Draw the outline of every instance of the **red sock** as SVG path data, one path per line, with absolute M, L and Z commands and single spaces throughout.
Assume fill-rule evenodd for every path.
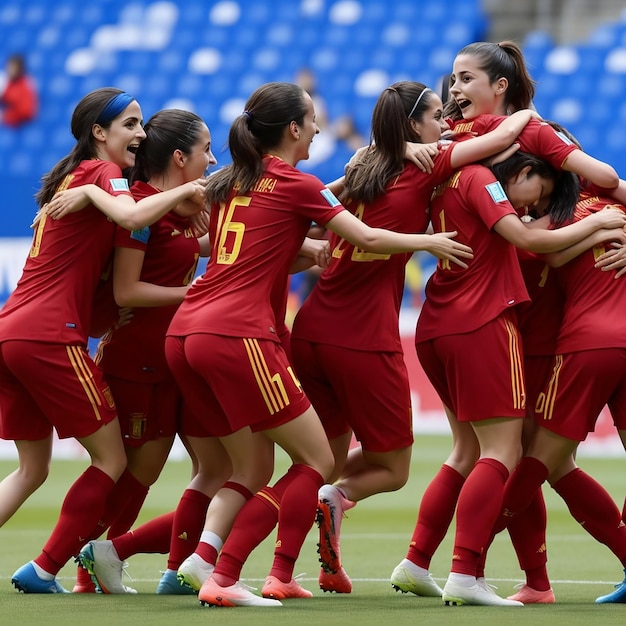
M 621 513 L 612 498 L 602 486 L 580 468 L 576 468 L 556 482 L 553 486 L 554 490 L 563 498 L 575 520 L 579 522 L 590 535 L 600 542 L 606 545 L 618 558 L 624 567 L 626 564 L 626 527 L 623 522 Z
M 324 479 L 317 471 L 309 466 L 298 464 L 290 468 L 294 475 L 292 481 L 285 489 L 280 502 L 277 539 L 273 564 L 269 574 L 284 582 L 290 582 L 293 576 L 293 570 L 304 541 L 314 522 L 317 508 L 319 488 L 324 484 Z
M 138 480 L 127 470 L 126 470 L 116 485 L 109 500 L 111 503 L 117 500 L 117 505 L 113 504 L 114 514 L 106 538 L 111 539 L 126 533 L 133 525 L 137 518 L 145 500 L 148 494 L 149 488 Z
M 121 560 L 126 560 L 131 556 L 139 553 L 144 554 L 156 553 L 165 554 L 169 552 L 170 540 L 175 512 L 173 511 L 157 517 L 128 532 L 113 539 L 113 544 Z
M 478 460 L 462 487 L 458 501 L 456 517 L 457 520 L 451 572 L 476 576 L 478 562 L 483 551 L 488 544 L 493 526 L 502 506 L 502 496 L 509 473 L 506 467 L 500 462 L 491 458 L 483 458 Z
M 280 503 L 273 488 L 265 487 L 244 505 L 236 517 L 233 527 L 222 549 L 219 560 L 213 574 L 217 583 L 223 586 L 229 586 L 235 583 L 240 577 L 242 567 L 250 554 L 270 533 L 277 524 Z
M 536 493 L 548 476 L 548 468 L 540 461 L 532 457 L 523 457 L 518 465 L 511 475 L 506 484 L 503 496 L 502 511 L 494 526 L 494 535 L 508 526 L 511 517 L 529 507 Z
M 534 589 L 541 591 L 546 591 L 550 589 L 550 584 L 547 572 L 546 528 L 547 520 L 545 503 L 542 490 L 538 488 L 528 508 L 509 519 L 508 531 L 521 568 L 526 574 L 526 584 Z
M 63 502 L 59 518 L 52 532 L 41 553 L 34 561 L 47 572 L 56 575 L 72 556 L 76 556 L 87 540 L 95 530 L 105 508 L 106 501 L 114 486 L 114 481 L 103 471 L 93 466 L 89 466 L 81 476 L 71 486 Z
M 209 496 L 199 491 L 192 489 L 186 489 L 183 494 L 176 509 L 171 534 L 167 569 L 177 570 L 185 559 L 192 554 L 199 541 L 210 500 Z
M 453 518 L 460 491 L 465 481 L 465 477 L 451 467 L 444 464 L 425 490 L 419 508 L 418 517 L 406 558 L 424 569 L 428 569 L 433 555 L 443 540 Z

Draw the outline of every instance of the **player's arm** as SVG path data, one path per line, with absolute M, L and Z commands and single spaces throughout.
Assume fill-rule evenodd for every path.
M 565 160 L 562 166 L 562 170 L 573 172 L 597 185 L 606 189 L 612 194 L 620 182 L 619 176 L 613 167 L 587 154 L 581 150 L 578 149 L 571 152 Z
M 626 215 L 619 209 L 612 207 L 608 207 L 573 224 L 554 230 L 548 230 L 535 227 L 530 228 L 520 220 L 516 214 L 510 214 L 503 217 L 494 225 L 494 230 L 508 241 L 517 247 L 539 253 L 546 253 L 555 252 L 574 245 L 599 229 L 623 228 L 626 223 Z
M 322 269 L 326 268 L 330 262 L 330 243 L 325 239 L 319 239 L 306 237 L 303 243 L 296 259 L 290 269 L 290 273 L 296 273 L 318 266 Z
M 206 179 L 199 179 L 165 191 L 151 195 L 138 201 L 134 200 L 130 194 L 124 194 L 113 196 L 95 184 L 88 184 L 58 192 L 47 205 L 46 213 L 54 219 L 58 219 L 69 213 L 84 209 L 87 205 L 92 204 L 121 226 L 129 230 L 137 230 L 155 222 L 178 204 L 190 199 L 198 206 L 198 210 L 204 209 L 204 193 Z
M 452 167 L 456 169 L 473 162 L 480 161 L 503 151 L 512 145 L 531 119 L 541 119 L 536 112 L 528 109 L 515 112 L 508 117 L 493 130 L 480 136 L 474 137 L 464 141 L 460 141 L 453 144 L 450 160 Z
M 584 252 L 596 246 L 610 241 L 615 243 L 618 248 L 613 248 L 600 256 L 595 266 L 600 268 L 611 269 L 623 268 L 626 264 L 626 258 L 623 247 L 626 242 L 626 234 L 623 229 L 600 229 L 572 246 L 560 251 L 552 253 L 546 255 L 546 261 L 552 267 L 560 267 L 572 260 Z
M 332 218 L 325 226 L 347 241 L 368 252 L 391 254 L 424 250 L 439 258 L 446 259 L 464 268 L 468 267 L 463 259 L 470 260 L 473 256 L 471 248 L 454 240 L 456 232 L 429 234 L 410 234 L 400 233 L 378 228 L 372 228 L 357 218 L 347 210 L 343 210 Z
M 113 287 L 115 302 L 121 307 L 154 307 L 178 304 L 182 301 L 187 291 L 188 286 L 174 287 L 166 287 L 142 281 L 140 278 L 145 254 L 143 250 L 132 248 L 119 247 L 115 249 L 113 272 Z

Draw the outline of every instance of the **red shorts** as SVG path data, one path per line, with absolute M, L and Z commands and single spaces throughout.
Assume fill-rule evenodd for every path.
M 405 448 L 413 444 L 410 387 L 405 362 L 401 353 L 388 353 L 360 351 L 324 344 L 312 343 L 302 340 L 292 340 L 292 354 L 296 370 L 306 393 L 320 417 L 328 438 L 333 439 L 352 430 L 364 450 L 380 453 Z
M 148 441 L 166 437 L 173 437 L 178 429 L 178 419 L 181 410 L 182 398 L 179 390 L 173 378 L 153 383 L 140 382 L 123 379 L 107 374 L 106 379 L 110 386 L 117 408 L 121 431 L 126 446 L 135 447 L 140 447 Z
M 84 438 L 94 433 L 102 426 L 116 419 L 117 413 L 112 394 L 100 369 L 94 363 L 83 346 L 54 344 L 32 341 L 13 340 L 0 343 L 0 437 L 9 440 L 40 440 L 50 435 L 54 426 L 59 438 Z
M 204 419 L 213 436 L 224 436 L 248 426 L 254 431 L 262 431 L 277 427 L 294 419 L 304 413 L 311 406 L 280 344 L 269 340 L 222 336 L 210 334 L 196 334 L 185 337 L 166 337 L 166 354 L 170 368 L 182 392 L 191 414 Z M 196 374 L 193 380 L 186 380 L 185 375 L 192 371 Z
M 444 336 L 429 341 L 418 343 L 416 347 L 419 360 L 424 370 L 444 404 L 453 411 L 458 421 L 468 422 L 498 417 L 523 417 L 525 413 L 525 387 L 521 338 L 512 314 L 508 311 L 476 330 L 468 333 Z
M 535 417 L 539 425 L 569 439 L 583 441 L 594 429 L 597 418 L 604 406 L 608 405 L 617 428 L 621 430 L 626 428 L 626 349 L 619 348 L 582 351 L 554 356 L 552 374 L 537 402 Z
M 540 356 L 524 356 L 524 371 L 526 387 L 526 416 L 535 419 L 535 410 L 537 401 L 552 373 L 554 359 L 554 355 L 544 355 Z

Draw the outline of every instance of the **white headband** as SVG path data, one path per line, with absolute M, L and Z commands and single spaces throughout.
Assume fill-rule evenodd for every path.
M 432 90 L 428 88 L 425 88 L 419 95 L 416 100 L 415 103 L 408 116 L 408 118 L 412 118 L 411 117 L 415 111 L 421 99 L 425 93 Z

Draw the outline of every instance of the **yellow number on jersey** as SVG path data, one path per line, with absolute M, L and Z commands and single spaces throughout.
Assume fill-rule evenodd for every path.
M 233 214 L 237 206 L 249 206 L 252 198 L 243 196 L 236 196 L 231 200 L 227 209 L 223 203 L 220 208 L 220 213 L 217 231 L 218 236 L 217 253 L 217 263 L 228 265 L 233 264 L 239 255 L 245 230 L 245 223 L 232 221 Z M 226 250 L 226 240 L 229 233 L 234 233 L 234 239 L 230 250 Z
M 352 252 L 351 260 L 357 262 L 368 262 L 376 260 L 385 260 L 389 259 L 391 255 L 387 254 L 375 253 L 367 252 L 355 246 Z M 333 250 L 332 255 L 335 258 L 339 258 L 343 255 L 345 243 L 345 239 L 341 239 L 337 245 Z M 359 203 L 354 214 L 360 221 L 363 221 L 363 216 L 365 207 L 364 203 Z

